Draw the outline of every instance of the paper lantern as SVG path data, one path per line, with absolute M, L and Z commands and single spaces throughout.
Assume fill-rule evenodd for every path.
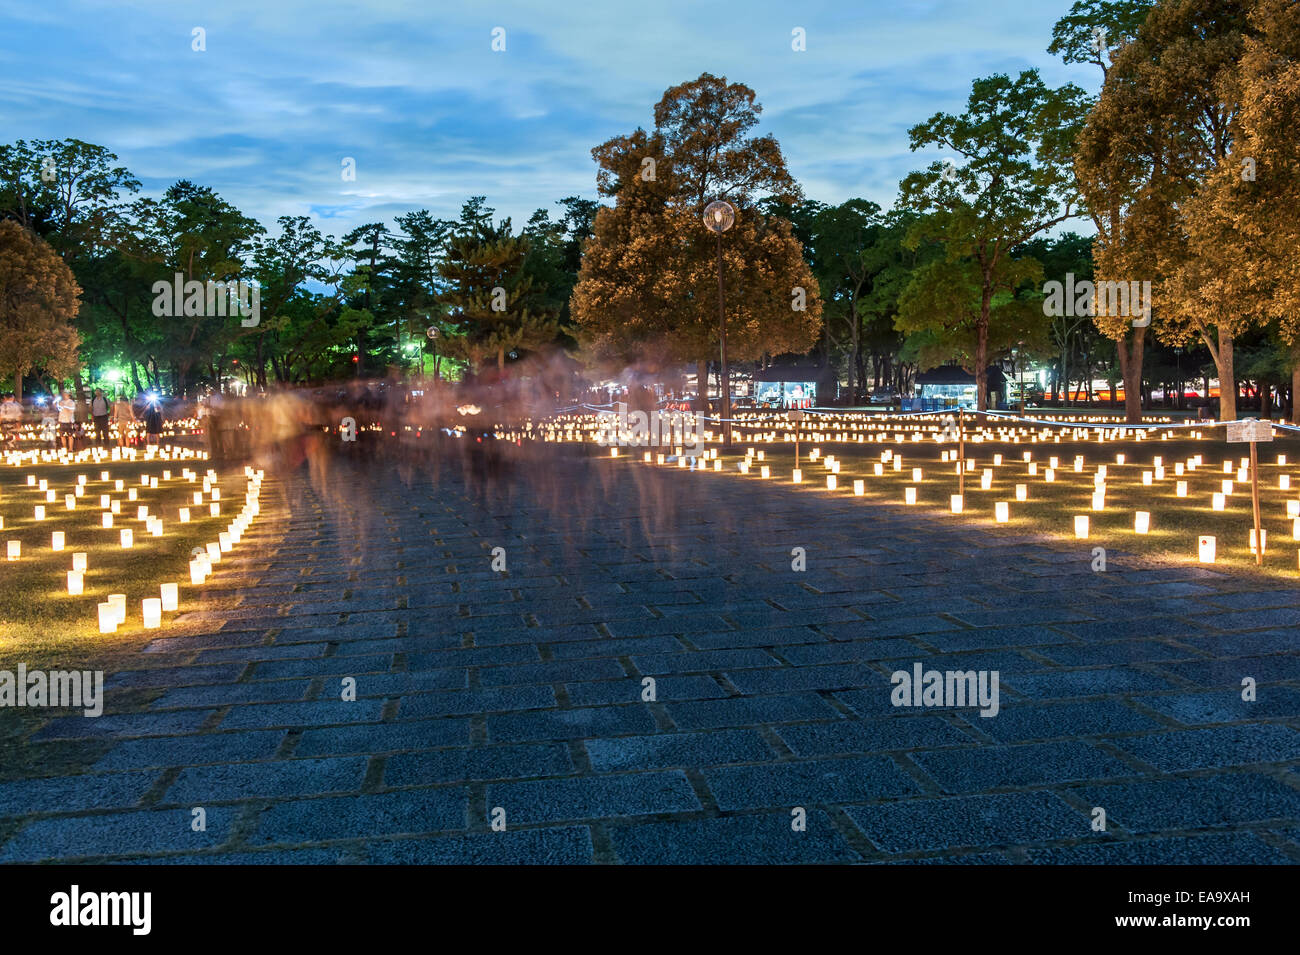
M 1086 515 L 1078 515 L 1074 517 L 1074 532 L 1076 538 L 1085 539 L 1089 537 L 1089 517 Z
M 952 514 L 958 514 L 963 513 L 964 504 L 963 495 L 959 494 L 950 496 L 950 503 Z
M 193 559 L 189 562 L 190 576 L 191 584 L 196 586 L 202 584 L 205 576 L 205 566 L 203 562 L 197 559 Z
M 117 500 L 111 500 L 109 511 L 114 515 L 117 515 L 121 513 L 121 503 Z
M 996 523 L 1007 523 L 1009 520 L 1009 502 L 995 502 L 995 519 Z
M 1256 533 L 1254 528 L 1250 528 L 1249 533 L 1249 549 L 1252 554 L 1256 553 Z M 1261 527 L 1260 532 L 1260 541 L 1262 551 L 1266 552 L 1267 548 L 1267 529 Z
M 1290 490 L 1290 475 L 1284 474 L 1279 476 L 1278 486 L 1280 490 Z
M 1203 563 L 1214 563 L 1216 555 L 1216 537 L 1207 535 L 1201 535 L 1198 540 L 1198 547 L 1199 561 Z
M 1144 471 L 1142 474 L 1142 483 L 1144 486 L 1148 486 L 1152 485 L 1152 478 L 1153 476 L 1151 471 Z
M 837 478 L 835 474 L 829 474 L 826 479 L 826 484 L 827 490 L 832 491 L 837 490 Z
M 1104 490 L 1093 493 L 1091 501 L 1091 508 L 1095 511 L 1101 511 L 1105 509 L 1104 496 Z
M 140 505 L 137 509 L 137 521 L 144 521 L 149 517 L 147 505 Z
M 792 483 L 797 484 L 802 483 L 802 470 L 796 467 L 792 472 Z
M 160 584 L 161 599 L 161 610 L 168 612 L 173 612 L 178 609 L 179 591 L 177 583 L 170 582 Z
M 1045 482 L 1050 483 L 1054 483 L 1054 469 L 1048 467 L 1044 473 Z
M 1030 462 L 1028 472 L 1030 476 L 1037 476 L 1037 462 Z
M 148 528 L 149 532 L 152 536 L 159 537 L 163 535 L 164 529 L 162 521 L 156 518 L 150 518 L 150 523 Z
M 122 548 L 129 549 L 133 547 L 133 531 L 129 528 L 122 528 L 120 531 L 120 543 Z
M 855 496 L 864 496 L 865 492 L 865 482 L 861 479 L 856 479 L 853 483 L 853 492 Z
M 183 507 L 179 509 L 179 519 L 181 523 L 188 523 L 190 520 L 190 509 L 187 507 Z
M 1178 481 L 1176 484 L 1176 496 L 1182 498 L 1187 497 L 1188 489 L 1188 485 L 1187 481 Z
M 215 517 L 219 516 L 220 512 L 220 505 L 213 501 L 209 506 L 209 512 L 210 516 Z M 659 455 L 661 465 L 663 462 L 664 454 Z
M 874 474 L 877 476 L 883 476 L 883 464 L 877 461 L 874 465 Z
M 109 604 L 113 607 L 118 625 L 125 623 L 126 617 L 126 594 L 111 594 L 107 596 Z
M 69 595 L 81 595 L 84 590 L 84 576 L 83 571 L 77 570 L 71 570 L 67 572 L 67 591 Z
M 76 504 L 76 495 L 72 494 L 67 494 L 64 500 L 66 510 L 70 511 L 75 510 Z
M 64 550 L 65 544 L 65 532 L 61 531 L 56 531 L 52 533 L 51 546 L 51 550 L 56 551 L 60 551 Z
M 1150 520 L 1150 513 L 1145 511 L 1137 511 L 1135 515 L 1135 532 L 1138 534 L 1146 534 L 1149 532 Z
M 1027 484 L 1015 484 L 1015 495 L 1017 501 L 1023 501 L 1027 500 Z
M 21 553 L 21 542 L 18 540 L 9 540 L 7 543 L 7 560 L 14 561 L 20 559 Z
M 1126 457 L 1124 453 L 1120 453 L 1116 455 L 1116 465 L 1124 465 Z
M 46 514 L 44 505 L 36 505 L 34 508 L 34 514 L 35 520 L 40 521 L 45 520 Z
M 142 611 L 143 625 L 145 629 L 155 629 L 161 627 L 161 615 L 162 611 L 160 598 L 145 598 L 142 602 Z
M 1212 510 L 1217 511 L 1224 511 L 1226 499 L 1224 494 L 1219 492 L 1212 493 Z
M 203 495 L 199 492 L 195 492 L 193 495 L 192 504 L 196 506 L 203 504 Z M 646 452 L 645 459 L 647 463 L 650 461 L 650 452 Z
M 722 460 L 714 460 L 714 471 L 718 472 L 722 470 Z
M 116 609 L 111 602 L 103 602 L 98 604 L 98 612 L 99 632 L 102 634 L 115 632 L 118 625 L 118 621 Z
M 102 527 L 107 528 L 113 528 L 113 513 L 110 511 L 105 511 L 102 515 Z
M 917 489 L 914 487 L 905 487 L 905 503 L 908 505 L 915 505 L 917 500 Z
M 221 550 L 219 543 L 210 543 L 206 545 L 207 556 L 210 563 L 214 564 L 220 561 Z
M 85 572 L 87 568 L 87 554 L 84 552 L 77 552 L 73 554 L 73 570 Z
M 138 499 L 138 494 L 136 488 L 133 487 L 128 490 L 128 501 L 133 502 Z

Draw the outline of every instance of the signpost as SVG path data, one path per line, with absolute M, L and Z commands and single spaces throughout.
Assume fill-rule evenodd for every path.
M 795 469 L 799 468 L 799 424 L 804 420 L 804 412 L 800 410 L 791 410 L 787 412 L 787 420 L 795 425 Z
M 964 410 L 959 406 L 958 411 L 959 451 L 959 495 L 964 498 L 964 476 L 966 468 L 965 465 L 964 442 Z
M 1252 497 L 1256 562 L 1258 566 L 1262 565 L 1262 556 L 1264 545 L 1261 523 L 1258 483 L 1257 442 L 1271 442 L 1273 438 L 1271 422 L 1254 419 L 1244 419 L 1226 423 L 1226 438 L 1229 443 L 1237 443 L 1250 442 L 1250 471 L 1252 487 Z

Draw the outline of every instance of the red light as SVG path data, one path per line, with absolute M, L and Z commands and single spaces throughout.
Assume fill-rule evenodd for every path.
M 352 358 L 352 362 L 355 363 L 359 362 L 359 357 L 355 355 Z

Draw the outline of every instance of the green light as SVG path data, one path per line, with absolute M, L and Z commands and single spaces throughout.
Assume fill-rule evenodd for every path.
M 109 369 L 103 373 L 103 379 L 107 382 L 112 383 L 116 383 L 122 380 L 122 373 L 115 369 Z

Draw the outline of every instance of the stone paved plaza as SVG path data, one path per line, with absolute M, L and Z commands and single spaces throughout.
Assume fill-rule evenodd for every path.
M 55 716 L 35 729 L 27 745 L 85 749 L 81 774 L 0 783 L 1 861 L 74 860 L 306 863 L 1296 863 L 1300 856 L 1300 588 L 1188 566 L 1155 568 L 1111 552 L 1106 572 L 1093 572 L 1088 543 L 1020 538 L 938 516 L 744 478 L 538 453 L 486 487 L 458 466 L 364 458 L 267 479 L 262 520 L 237 559 L 221 564 L 210 603 L 147 646 L 134 669 L 108 675 L 104 717 Z M 999 671 L 1000 712 L 986 719 L 975 708 L 893 707 L 889 674 L 919 662 L 927 669 Z M 194 807 L 204 807 L 207 831 L 191 831 Z M 1106 832 L 1092 831 L 1093 807 L 1106 810 Z M 793 548 L 805 549 L 806 572 L 791 570 Z M 1257 680 L 1257 700 L 1242 701 L 1244 678 Z M 504 548 L 505 573 L 491 569 L 495 547 Z M 645 677 L 654 678 L 654 701 L 642 700 Z M 350 676 L 357 699 L 342 699 Z

